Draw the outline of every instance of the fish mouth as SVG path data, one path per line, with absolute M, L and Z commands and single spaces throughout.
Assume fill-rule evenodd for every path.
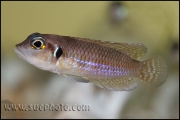
M 31 52 L 33 52 L 29 49 L 21 46 L 18 45 L 20 44 L 15 45 L 16 47 L 14 49 L 15 52 L 18 56 L 20 58 L 33 65 L 40 69 L 47 70 L 54 70 L 54 65 L 52 65 L 48 63 L 46 63 L 47 61 L 38 60 L 38 58 L 34 57 Z M 46 64 L 48 65 L 45 65 Z
M 22 50 L 23 49 L 19 48 L 18 43 L 15 48 L 14 49 L 14 50 L 18 56 L 22 59 L 27 60 L 27 56 L 26 55 Z

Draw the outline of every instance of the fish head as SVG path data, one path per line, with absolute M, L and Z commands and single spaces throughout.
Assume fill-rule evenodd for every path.
M 37 67 L 38 68 L 45 70 L 52 71 L 54 71 L 56 63 L 57 63 L 58 59 L 56 55 L 57 49 L 59 48 L 58 44 L 57 44 L 55 39 L 56 36 L 51 35 L 47 34 L 34 33 L 30 35 L 24 40 L 24 41 L 16 45 L 15 49 L 14 49 L 17 54 L 20 58 Z M 59 58 L 62 53 L 62 49 L 61 51 L 58 56 Z

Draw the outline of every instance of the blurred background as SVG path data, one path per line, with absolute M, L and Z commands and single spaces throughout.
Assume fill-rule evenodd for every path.
M 1 105 L 3 105 L 5 100 L 15 104 L 47 104 L 51 102 L 54 104 L 66 103 L 64 104 L 86 104 L 90 105 L 90 111 L 25 111 L 7 112 L 1 107 L 1 118 L 169 118 L 179 118 L 179 2 L 112 2 L 39 2 L 7 2 L 3 1 L 1 4 L 1 74 Z M 157 54 L 163 57 L 168 66 L 168 75 L 167 80 L 160 88 L 154 88 L 140 82 L 137 88 L 132 91 L 123 91 L 115 92 L 99 88 L 91 84 L 78 83 L 56 74 L 41 70 L 18 58 L 14 51 L 15 44 L 22 42 L 25 38 L 33 32 L 64 35 L 108 41 L 135 43 L 142 43 L 147 47 L 148 51 L 145 59 L 149 58 Z

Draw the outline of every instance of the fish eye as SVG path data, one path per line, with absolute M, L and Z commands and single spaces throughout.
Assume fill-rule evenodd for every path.
M 31 47 L 34 49 L 38 49 L 36 50 L 43 49 L 46 47 L 45 42 L 45 40 L 41 37 L 34 37 L 31 42 Z

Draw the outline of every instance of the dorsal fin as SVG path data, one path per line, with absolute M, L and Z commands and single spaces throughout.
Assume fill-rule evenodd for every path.
M 108 41 L 94 40 L 86 38 L 84 38 L 72 37 L 78 40 L 89 42 L 99 44 L 105 46 L 110 47 L 119 51 L 127 55 L 132 58 L 137 60 L 141 59 L 145 56 L 147 52 L 147 48 L 142 44 L 138 43 L 127 43 L 111 42 Z

